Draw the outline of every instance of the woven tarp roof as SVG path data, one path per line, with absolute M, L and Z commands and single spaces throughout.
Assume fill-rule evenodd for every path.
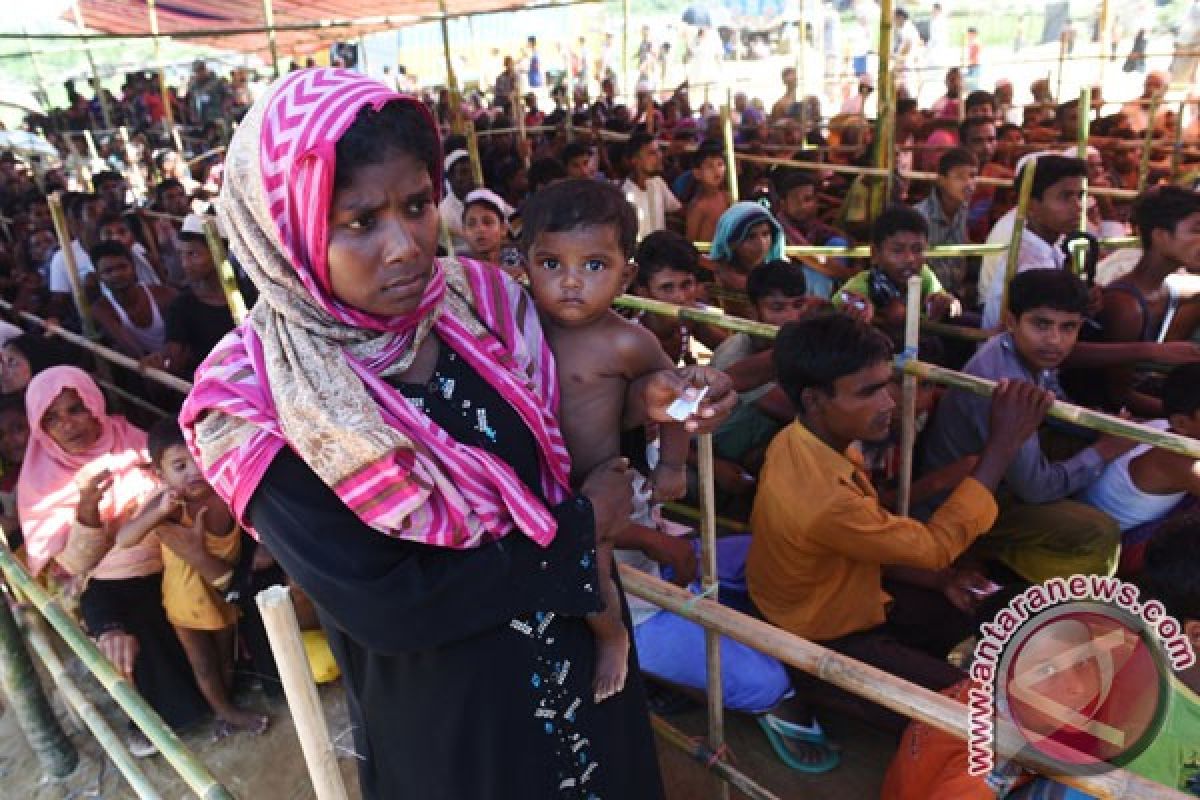
M 272 0 L 278 50 L 281 56 L 316 51 L 333 41 L 353 39 L 361 34 L 400 27 L 437 19 L 442 11 L 437 0 Z M 255 0 L 160 0 L 156 5 L 160 34 L 225 49 L 268 56 L 269 51 L 263 5 Z M 89 29 L 107 34 L 144 35 L 151 30 L 149 9 L 144 0 L 78 0 L 83 24 Z M 446 0 L 446 14 L 452 16 L 573 4 L 569 2 L 530 2 L 526 0 Z M 68 12 L 67 18 L 74 22 L 74 16 Z

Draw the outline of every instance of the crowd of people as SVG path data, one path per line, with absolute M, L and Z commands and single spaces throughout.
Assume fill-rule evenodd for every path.
M 0 154 L 0 295 L 49 322 L 46 335 L 10 324 L 0 359 L 0 446 L 5 534 L 35 572 L 77 599 L 86 630 L 172 726 L 186 727 L 211 711 L 221 733 L 264 730 L 268 719 L 235 703 L 234 636 L 243 637 L 261 675 L 273 669 L 255 629 L 252 587 L 286 578 L 312 597 L 347 683 L 365 794 L 494 797 L 662 796 L 645 707 L 666 713 L 706 683 L 703 628 L 620 591 L 612 561 L 688 586 L 697 578 L 696 546 L 660 503 L 697 495 L 693 433 L 713 431 L 718 507 L 750 531 L 718 539 L 721 601 L 920 686 L 961 696 L 967 673 L 947 657 L 1007 600 L 1034 583 L 1079 573 L 1130 576 L 1164 604 L 1200 648 L 1200 462 L 1172 452 L 1045 420 L 1055 399 L 1126 414 L 1187 438 L 1200 438 L 1200 262 L 1200 198 L 1187 177 L 1200 163 L 1195 129 L 1174 155 L 1175 113 L 1159 103 L 1167 77 L 1150 72 L 1142 96 L 1122 105 L 1092 98 L 1086 158 L 1078 157 L 1079 101 L 1055 103 L 1044 80 L 1030 87 L 1036 103 L 1016 108 L 1011 83 L 967 92 L 957 67 L 946 72 L 946 94 L 927 110 L 901 89 L 895 123 L 897 177 L 874 215 L 869 178 L 828 168 L 871 165 L 878 153 L 862 103 L 827 119 L 786 68 L 778 100 L 738 97 L 730 111 L 738 153 L 782 157 L 793 164 L 729 163 L 719 114 L 691 103 L 687 83 L 664 93 L 641 87 L 627 106 L 606 74 L 594 99 L 583 84 L 553 86 L 548 113 L 524 95 L 525 125 L 547 128 L 521 138 L 512 119 L 521 83 L 509 62 L 490 95 L 410 97 L 349 71 L 296 70 L 254 99 L 200 68 L 177 113 L 193 115 L 231 150 L 190 165 L 168 148 L 156 159 L 113 159 L 83 187 L 62 170 L 39 171 L 12 154 Z M 904 737 L 883 785 L 885 798 L 1001 796 L 965 769 L 966 751 L 886 710 L 723 638 L 723 691 L 728 708 L 754 716 L 779 759 L 802 774 L 834 770 L 841 756 L 819 719 L 855 714 Z M 911 517 L 896 514 L 900 427 L 893 357 L 902 351 L 910 279 L 919 278 L 922 317 L 965 332 L 921 335 L 919 358 L 998 383 L 992 398 L 922 385 Z M 133 375 L 117 378 L 180 420 L 114 415 L 82 356 L 53 335 L 92 322 L 105 346 L 196 383 L 187 402 Z M 1196 790 L 1200 673 L 1190 669 L 1176 686 L 1178 719 L 1130 768 L 1174 788 Z M 647 312 L 614 312 L 622 293 L 780 326 L 773 339 Z M 1018 185 L 1033 172 L 1010 281 L 1007 256 L 928 255 L 938 245 L 1013 242 Z M 237 327 L 205 230 L 215 224 L 252 313 Z M 109 100 L 154 143 L 153 84 Z M 355 104 L 317 104 L 285 131 L 280 110 L 297 90 L 356 97 Z M 788 246 L 870 245 L 870 258 L 789 254 Z M 693 416 L 667 414 L 667 405 L 705 385 L 709 396 Z M 1026 774 L 1013 791 L 1040 798 L 1069 790 Z M 55 236 L 47 196 L 62 191 L 69 242 Z M 1117 249 L 1103 240 L 1134 234 L 1140 247 Z M 478 140 L 453 131 L 468 116 Z M 1136 199 L 1088 190 L 1138 189 Z

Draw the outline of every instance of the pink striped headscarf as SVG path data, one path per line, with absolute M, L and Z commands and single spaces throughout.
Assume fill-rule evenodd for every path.
M 519 415 L 539 444 L 541 493 L 551 505 L 568 497 L 569 458 L 556 420 L 558 397 L 553 360 L 531 304 L 518 286 L 498 271 L 468 260 L 438 260 L 418 309 L 403 318 L 380 318 L 341 303 L 331 293 L 326 251 L 337 143 L 361 109 L 399 101 L 421 109 L 431 129 L 435 124 L 422 105 L 352 71 L 316 69 L 290 73 L 250 110 L 231 142 L 219 208 L 233 251 L 260 289 L 261 298 L 245 322 L 220 342 L 197 372 L 195 385 L 180 414 L 186 437 L 209 481 L 246 525 L 245 510 L 271 461 L 285 444 L 293 449 L 363 522 L 387 535 L 444 547 L 468 549 L 517 529 L 545 546 L 556 533 L 554 518 L 503 459 L 453 440 L 385 380 L 409 367 L 423 337 L 433 331 L 488 382 Z M 441 187 L 440 164 L 431 165 L 433 187 Z

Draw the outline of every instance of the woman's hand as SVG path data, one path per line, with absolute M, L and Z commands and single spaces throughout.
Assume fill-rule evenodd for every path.
M 132 681 L 135 664 L 139 649 L 139 644 L 135 636 L 118 629 L 105 632 L 97 640 L 97 647 L 101 652 L 128 681 Z
M 710 433 L 716 430 L 734 408 L 737 398 L 731 379 L 724 372 L 710 367 L 690 366 L 671 370 L 660 370 L 642 379 L 642 397 L 646 420 L 665 423 L 678 421 L 667 414 L 667 409 L 681 396 L 690 399 L 707 387 L 707 393 L 701 401 L 698 411 L 684 421 L 684 428 L 691 433 Z
M 594 512 L 597 543 L 611 544 L 615 533 L 627 523 L 633 510 L 632 472 L 629 467 L 629 459 L 617 457 L 595 467 L 585 480 L 580 491 L 591 502 Z
M 102 526 L 99 509 L 99 504 L 104 495 L 112 485 L 113 479 L 112 472 L 106 468 L 97 472 L 90 477 L 82 478 L 79 484 L 80 496 L 76 513 L 76 520 L 82 525 L 94 528 Z
M 172 524 L 162 525 L 157 529 L 160 543 L 166 546 L 180 558 L 195 568 L 208 556 L 205 544 L 205 519 L 208 508 L 200 508 L 190 528 L 182 525 Z

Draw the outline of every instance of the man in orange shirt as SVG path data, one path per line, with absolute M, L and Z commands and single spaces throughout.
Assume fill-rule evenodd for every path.
M 1054 396 L 1026 382 L 1001 382 L 993 396 L 990 431 L 995 431 L 980 453 L 950 467 L 942 477 L 958 485 L 927 523 L 891 514 L 880 502 L 851 445 L 887 438 L 895 403 L 887 390 L 893 371 L 891 343 L 873 327 L 843 314 L 826 314 L 785 326 L 775 341 L 775 362 L 779 383 L 797 410 L 797 420 L 778 434 L 768 450 L 751 519 L 753 537 L 746 566 L 750 593 L 759 610 L 774 625 L 934 690 L 955 684 L 964 674 L 945 660 L 947 652 L 973 631 L 972 605 L 995 588 L 977 571 L 952 568 L 958 556 L 991 527 L 998 512 L 993 494 L 1024 438 L 1034 435 Z M 824 684 L 810 694 L 829 704 L 899 731 L 905 719 Z M 813 686 L 814 679 L 793 670 L 797 691 Z

